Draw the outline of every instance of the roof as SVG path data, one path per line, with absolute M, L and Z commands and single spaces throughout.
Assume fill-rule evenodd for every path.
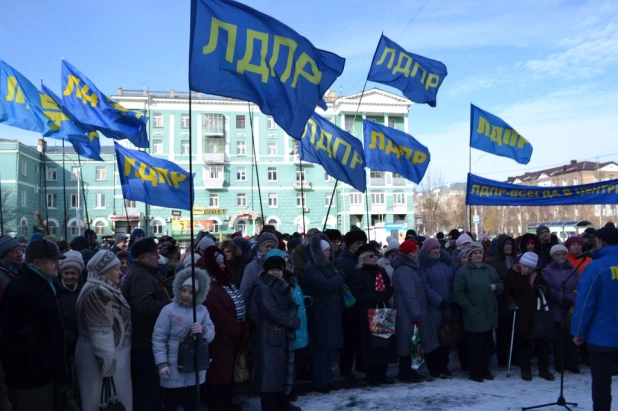
M 594 171 L 611 164 L 618 165 L 618 164 L 613 161 L 602 163 L 587 161 L 578 162 L 573 159 L 570 163 L 556 167 L 530 172 L 517 176 L 508 178 L 506 182 L 512 183 L 518 180 L 522 182 L 526 182 L 539 179 L 541 175 L 545 174 L 549 177 L 554 177 L 575 172 L 586 171 Z
M 52 154 L 62 154 L 63 152 L 66 154 L 77 154 L 71 145 L 68 145 L 63 148 L 62 146 L 47 146 L 46 153 L 47 155 Z M 115 150 L 114 146 L 106 145 L 101 145 L 101 155 L 115 155 Z M 38 148 L 35 146 L 26 146 L 32 149 L 36 150 Z

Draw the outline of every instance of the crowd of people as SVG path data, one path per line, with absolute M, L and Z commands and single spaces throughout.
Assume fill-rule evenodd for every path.
M 453 378 L 451 357 L 455 355 L 473 383 L 494 380 L 489 364 L 494 353 L 500 368 L 518 366 L 522 380 L 533 380 L 532 359 L 537 357 L 538 377 L 553 382 L 556 372 L 580 373 L 580 363 L 591 365 L 594 411 L 611 409 L 611 376 L 615 373 L 618 348 L 618 229 L 609 225 L 596 231 L 591 229 L 560 244 L 545 225 L 518 238 L 502 234 L 492 240 L 454 229 L 447 236 L 423 237 L 410 229 L 402 242 L 390 237 L 384 245 L 368 240 L 366 233 L 354 226 L 344 235 L 337 230 L 310 229 L 306 234 L 283 234 L 267 225 L 253 239 L 236 232 L 222 241 L 203 231 L 185 249 L 171 236 L 149 237 L 139 228 L 128 237 L 119 234 L 111 247 L 103 247 L 90 229 L 69 243 L 36 233 L 26 244 L 8 236 L 0 236 L 0 411 L 99 410 L 103 387 L 111 386 L 126 410 L 196 410 L 196 390 L 210 411 L 242 409 L 234 400 L 237 384 L 249 384 L 259 393 L 263 411 L 300 410 L 295 404 L 298 381 L 309 380 L 316 393 L 327 394 L 337 387 L 336 367 L 342 379 L 372 386 L 396 384 L 395 376 L 388 373 L 388 363 L 398 363 L 397 381 L 402 384 Z M 369 322 L 376 308 L 394 308 L 395 327 L 389 338 L 377 334 Z M 186 357 L 187 346 L 200 347 L 199 364 Z M 411 340 L 418 331 L 422 350 L 415 350 Z M 423 359 L 427 370 L 413 366 Z

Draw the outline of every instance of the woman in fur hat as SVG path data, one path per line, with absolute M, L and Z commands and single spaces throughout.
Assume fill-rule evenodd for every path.
M 77 315 L 79 336 L 75 353 L 76 359 L 76 372 L 84 411 L 99 411 L 103 377 L 113 377 L 118 398 L 128 411 L 132 408 L 132 389 L 130 364 L 131 340 L 131 329 L 130 308 L 119 289 L 120 273 L 120 262 L 113 252 L 102 250 L 95 254 L 88 264 L 88 278 L 77 300 Z
M 66 258 L 59 261 L 59 276 L 53 281 L 57 291 L 56 295 L 62 313 L 65 333 L 65 344 L 67 351 L 67 356 L 71 362 L 74 355 L 77 342 L 78 330 L 76 309 L 78 297 L 85 282 L 82 276 L 85 267 L 81 253 L 76 251 L 69 251 L 64 254 Z
M 165 410 L 173 411 L 182 405 L 186 411 L 195 411 L 195 373 L 180 373 L 178 369 L 178 353 L 179 345 L 189 333 L 199 335 L 209 343 L 215 338 L 215 328 L 210 318 L 208 310 L 203 304 L 208 294 L 210 287 L 210 280 L 206 271 L 195 268 L 195 288 L 193 288 L 192 269 L 188 268 L 179 272 L 175 277 L 173 285 L 174 295 L 173 301 L 164 307 L 158 317 L 154 329 L 152 339 L 155 362 L 159 370 L 160 384 L 165 390 Z M 199 371 L 199 383 L 204 384 L 206 377 L 206 371 Z M 195 298 L 197 319 L 193 322 L 193 302 Z

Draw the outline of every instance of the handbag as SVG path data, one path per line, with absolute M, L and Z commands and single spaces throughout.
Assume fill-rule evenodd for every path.
M 341 289 L 341 292 L 344 306 L 347 308 L 351 308 L 352 307 L 356 304 L 356 300 L 347 284 L 344 283 Z
M 438 339 L 440 347 L 449 347 L 461 343 L 464 339 L 464 330 L 461 323 L 456 319 L 456 312 L 451 319 L 445 321 L 445 311 L 443 308 L 442 312 L 442 316 L 443 320 L 438 330 Z
M 234 370 L 234 383 L 242 383 L 249 380 L 251 375 L 250 368 L 250 349 L 247 343 L 241 345 L 240 349 L 238 351 L 236 358 Z
M 548 304 L 542 291 L 537 287 L 537 311 L 534 313 L 531 330 L 531 335 L 532 339 L 538 339 L 551 340 L 555 339 L 555 330 L 553 316 L 549 309 Z
M 177 368 L 180 373 L 187 373 L 196 372 L 195 368 L 194 357 L 196 353 L 196 344 L 190 331 L 183 341 L 178 345 Z M 207 371 L 210 365 L 209 349 L 208 342 L 202 338 L 198 336 L 197 342 L 198 358 L 198 371 Z
M 376 307 L 375 309 L 368 309 L 368 320 L 369 330 L 372 335 L 383 339 L 387 339 L 395 335 L 395 324 L 396 310 L 388 308 L 380 308 Z
M 102 382 L 101 399 L 99 411 L 127 411 L 123 404 L 119 401 L 117 396 L 116 391 L 115 385 L 113 377 L 104 377 Z

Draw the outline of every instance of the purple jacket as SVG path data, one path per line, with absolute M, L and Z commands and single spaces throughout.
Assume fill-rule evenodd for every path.
M 554 261 L 545 267 L 542 272 L 542 276 L 548 284 L 550 297 L 548 303 L 553 314 L 554 322 L 562 325 L 566 313 L 570 306 L 569 302 L 565 302 L 565 298 L 573 302 L 576 300 L 576 292 L 579 280 L 579 276 L 577 272 L 570 277 L 565 286 L 561 288 L 562 284 L 573 271 L 574 267 L 567 261 L 562 267 Z
M 438 330 L 443 320 L 443 312 L 449 320 L 452 315 L 451 309 L 447 308 L 443 311 L 438 307 L 442 301 L 449 303 L 453 301 L 453 286 L 455 270 L 452 264 L 451 255 L 445 250 L 440 250 L 440 259 L 434 260 L 423 250 L 419 251 L 420 274 L 424 285 L 428 306 L 435 330 Z

